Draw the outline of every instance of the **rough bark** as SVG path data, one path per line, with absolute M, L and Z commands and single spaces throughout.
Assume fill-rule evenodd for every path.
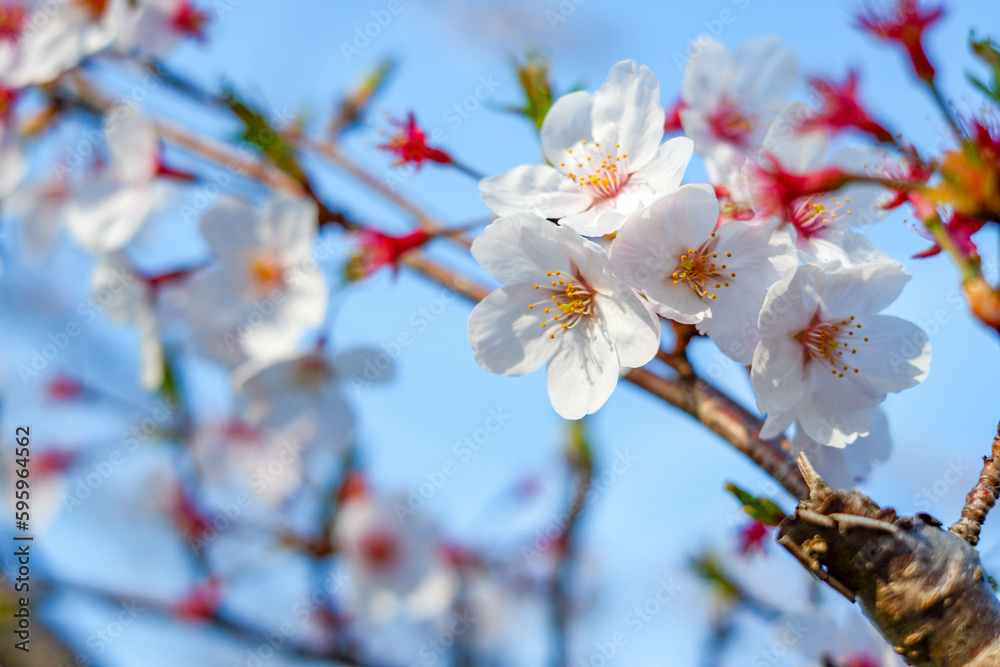
M 921 667 L 997 667 L 1000 663 L 1000 604 L 988 581 L 975 548 L 960 536 L 941 528 L 941 522 L 926 514 L 900 518 L 892 508 L 882 508 L 862 492 L 835 490 L 826 485 L 809 464 L 805 456 L 800 453 L 799 464 L 811 493 L 780 526 L 779 541 L 811 572 L 852 601 L 858 602 L 871 622 L 910 666 Z

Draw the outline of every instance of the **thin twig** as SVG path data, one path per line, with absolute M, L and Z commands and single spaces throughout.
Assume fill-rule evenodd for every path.
M 988 513 L 996 503 L 997 499 L 1000 494 L 1000 425 L 993 442 L 991 456 L 984 457 L 984 466 L 977 483 L 969 493 L 960 518 L 949 530 L 975 547 L 978 543 L 982 525 Z

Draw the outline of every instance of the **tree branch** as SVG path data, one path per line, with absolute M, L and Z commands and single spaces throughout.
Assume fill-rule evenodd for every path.
M 853 602 L 859 602 L 871 622 L 907 663 L 916 667 L 996 667 L 1000 662 L 1000 603 L 989 584 L 975 548 L 955 534 L 940 528 L 941 522 L 926 514 L 900 518 L 892 508 L 882 508 L 860 491 L 838 491 L 827 486 L 810 465 L 804 454 L 799 454 L 799 463 L 811 493 L 781 525 L 778 541 L 798 559 L 804 567 Z
M 974 546 L 978 545 L 980 531 L 987 514 L 995 504 L 1000 492 L 1000 426 L 993 443 L 991 456 L 984 457 L 984 466 L 978 482 L 968 494 L 960 519 L 950 527 L 950 531 Z

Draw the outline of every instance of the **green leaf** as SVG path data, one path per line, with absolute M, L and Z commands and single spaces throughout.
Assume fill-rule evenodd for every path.
M 993 100 L 1000 104 L 1000 48 L 988 37 L 980 40 L 976 39 L 974 31 L 970 31 L 970 45 L 974 55 L 990 70 L 992 77 L 992 82 L 988 84 L 975 77 L 971 73 L 967 73 L 967 77 L 974 86 Z
M 726 489 L 736 497 L 742 505 L 745 512 L 752 518 L 770 526 L 777 526 L 786 516 L 779 506 L 769 499 L 756 497 L 731 483 L 727 483 Z
M 234 90 L 227 88 L 223 90 L 222 100 L 242 122 L 244 127 L 240 138 L 260 150 L 269 161 L 282 171 L 302 185 L 308 185 L 308 179 L 298 163 L 294 149 L 287 142 L 281 132 L 273 127 L 265 115 L 239 96 Z
M 505 109 L 525 116 L 535 124 L 536 128 L 540 129 L 553 102 L 552 88 L 549 79 L 548 63 L 537 54 L 529 52 L 524 62 L 514 61 L 515 72 L 520 86 L 525 96 L 525 102 L 520 106 L 509 106 Z

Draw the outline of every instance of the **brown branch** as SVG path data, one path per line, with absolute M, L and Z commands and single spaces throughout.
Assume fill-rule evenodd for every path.
M 665 379 L 643 368 L 638 368 L 631 371 L 625 376 L 627 380 L 689 414 L 732 445 L 786 488 L 797 500 L 808 496 L 808 488 L 790 456 L 792 449 L 791 443 L 783 437 L 768 442 L 759 438 L 762 421 L 745 409 L 710 383 L 698 377 L 674 380 Z
M 811 493 L 781 525 L 778 540 L 804 567 L 853 602 L 859 602 L 871 623 L 909 664 L 918 667 L 996 667 L 1000 662 L 1000 603 L 989 584 L 975 548 L 955 534 L 940 528 L 940 522 L 926 514 L 900 518 L 892 508 L 882 508 L 859 490 L 837 491 L 826 485 L 809 464 L 803 453 L 798 458 Z
M 950 527 L 950 531 L 974 546 L 978 544 L 980 531 L 988 513 L 996 503 L 997 499 L 1000 494 L 1000 425 L 993 443 L 991 456 L 984 457 L 984 466 L 978 482 L 968 494 L 959 520 Z

